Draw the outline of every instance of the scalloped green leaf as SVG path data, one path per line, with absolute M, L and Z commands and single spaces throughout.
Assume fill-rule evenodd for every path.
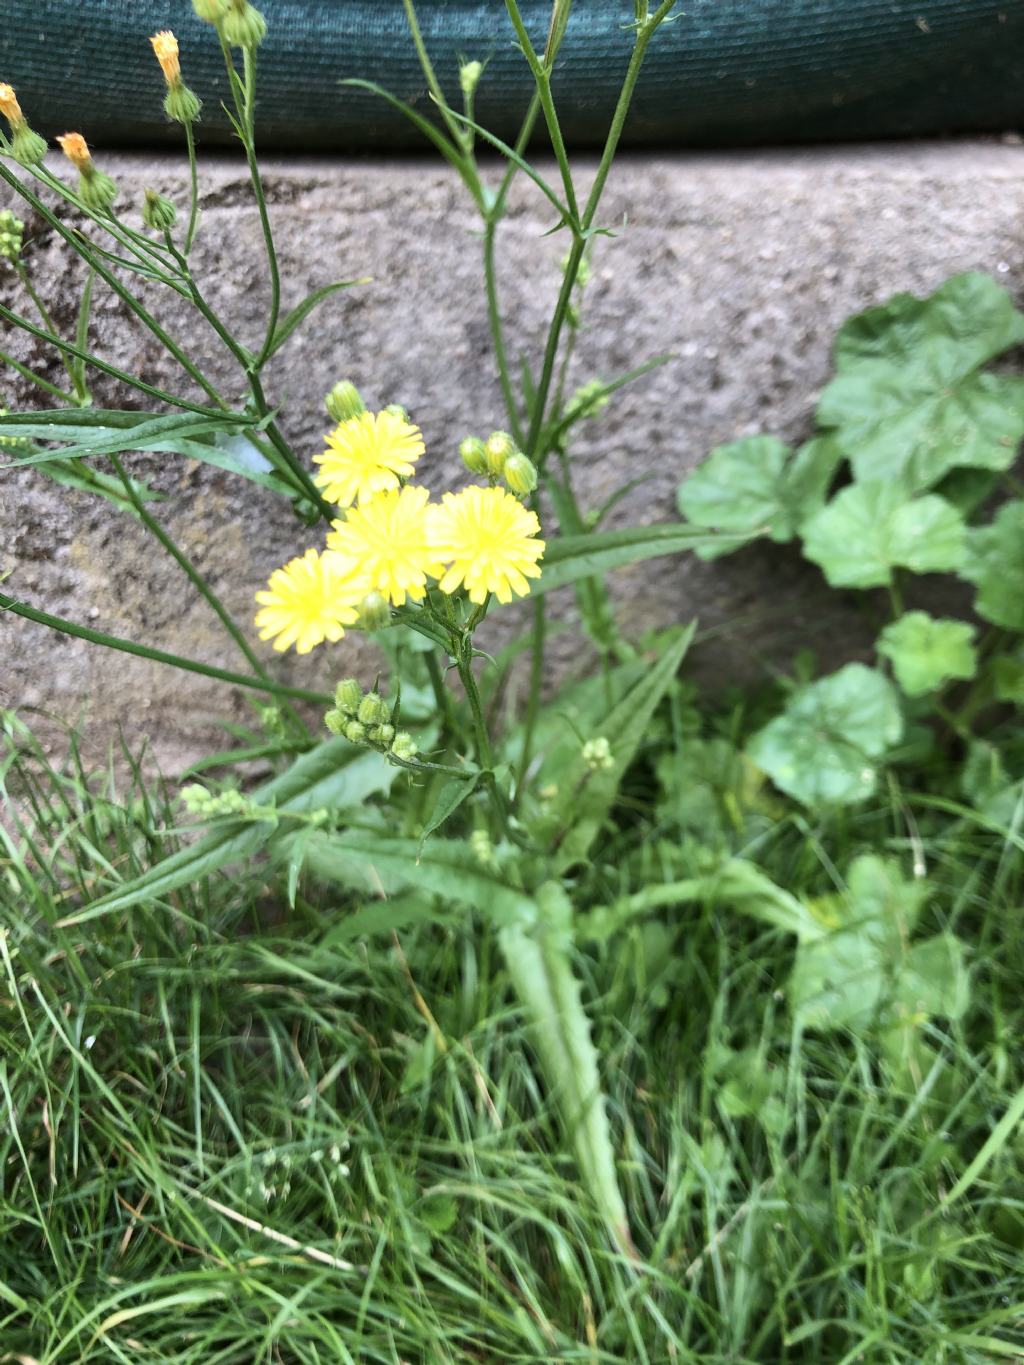
M 1024 433 L 1024 378 L 980 372 L 981 367 L 1006 350 L 1024 342 L 1024 316 L 1015 309 L 1009 294 L 983 273 L 955 275 L 926 299 L 903 293 L 850 319 L 839 332 L 835 349 L 836 378 L 824 389 L 817 412 L 820 425 L 834 430 L 836 440 L 851 461 L 857 480 L 898 479 L 915 492 L 931 487 L 951 469 L 962 466 L 1000 470 L 1010 467 Z
M 795 691 L 783 712 L 752 737 L 747 753 L 781 790 L 810 806 L 854 804 L 871 796 L 876 789 L 878 761 L 903 737 L 903 721 L 898 694 L 887 678 L 862 664 L 851 663 L 830 676 Z
M 907 696 L 921 696 L 955 679 L 968 679 L 974 676 L 977 666 L 977 653 L 973 644 L 974 628 L 968 623 L 951 619 L 937 619 L 922 611 L 913 611 L 905 614 L 883 630 L 877 645 L 877 652 L 890 660 L 898 684 Z
M 806 523 L 802 530 L 804 555 L 820 566 L 832 586 L 867 588 L 891 584 L 893 568 L 904 567 L 918 573 L 955 570 L 964 564 L 967 528 L 961 513 L 937 494 L 911 497 L 896 482 L 875 480 L 848 486 Z
M 795 453 L 782 441 L 770 436 L 754 436 L 717 447 L 679 487 L 677 499 L 680 512 L 694 525 L 753 538 L 763 536 L 782 543 L 793 539 L 801 522 L 820 506 L 842 454 L 827 437 L 808 442 Z M 740 548 L 744 541 L 698 547 L 696 552 L 700 558 L 711 559 Z
M 968 557 L 960 572 L 962 577 L 976 585 L 975 609 L 979 615 L 998 626 L 1017 631 L 1024 631 L 1024 501 L 1016 500 L 1003 505 L 990 525 L 972 530 L 968 538 Z

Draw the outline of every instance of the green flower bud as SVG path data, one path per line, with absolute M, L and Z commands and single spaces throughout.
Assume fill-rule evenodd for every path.
M 345 727 L 349 720 L 349 716 L 344 712 L 338 709 L 332 709 L 326 713 L 324 719 L 326 727 L 331 733 L 337 736 L 343 734 Z
M 143 224 L 150 230 L 165 232 L 172 230 L 177 220 L 177 210 L 171 201 L 148 187 L 144 193 L 144 201 L 142 211 Z
M 607 771 L 614 767 L 614 760 L 610 744 L 606 737 L 601 736 L 588 741 L 583 745 L 582 754 L 584 761 L 592 771 Z
M 23 233 L 24 225 L 22 221 L 16 218 L 10 210 L 0 211 L 0 257 L 16 263 L 23 247 Z
M 365 406 L 356 386 L 350 380 L 342 380 L 334 386 L 324 402 L 329 416 L 338 423 L 344 422 L 364 412 Z
M 484 442 L 479 437 L 468 436 L 461 443 L 459 447 L 459 453 L 467 469 L 475 475 L 482 475 L 488 473 L 488 464 Z
M 418 747 L 408 732 L 399 732 L 394 738 L 392 745 L 392 752 L 397 758 L 408 761 L 414 758 L 418 752 Z
M 169 119 L 183 125 L 195 123 L 199 119 L 202 103 L 195 93 L 179 81 L 169 84 L 164 101 L 164 110 Z
M 389 404 L 384 409 L 384 411 L 406 422 L 410 421 L 408 411 L 402 406 L 398 404 Z
M 249 49 L 257 48 L 266 35 L 267 24 L 263 14 L 252 6 L 248 0 L 230 0 L 230 8 L 222 21 L 222 32 L 228 45 Z
M 220 22 L 226 13 L 228 0 L 193 0 L 193 8 L 198 18 L 206 22 L 215 24 Z
M 383 725 L 390 721 L 390 708 L 377 693 L 371 692 L 362 699 L 357 712 L 358 720 L 367 726 Z
M 576 390 L 570 398 L 567 406 L 577 417 L 590 418 L 597 416 L 601 411 L 609 405 L 610 399 L 608 394 L 603 392 L 604 386 L 600 379 L 593 379 Z
M 374 727 L 369 733 L 369 739 L 373 742 L 389 749 L 395 737 L 395 728 L 390 724 L 382 724 Z
M 344 731 L 344 737 L 354 744 L 359 744 L 364 742 L 366 738 L 366 730 L 364 726 L 356 720 L 350 720 L 346 725 Z
M 501 478 L 506 461 L 515 453 L 517 449 L 512 438 L 506 431 L 495 431 L 489 437 L 484 446 L 487 472 L 495 478 Z
M 94 213 L 101 214 L 109 212 L 118 193 L 117 187 L 113 179 L 104 173 L 93 168 L 82 172 L 79 183 L 79 193 L 86 206 Z
M 493 843 L 487 831 L 483 829 L 476 829 L 469 835 L 469 842 L 472 853 L 475 859 L 480 866 L 493 871 L 499 871 L 499 866 Z
M 525 455 L 517 451 L 506 460 L 503 471 L 503 478 L 510 491 L 521 498 L 536 489 L 538 482 L 537 470 L 531 460 Z
M 41 165 L 47 156 L 48 145 L 45 139 L 36 133 L 26 123 L 12 130 L 11 145 L 11 156 L 22 166 L 27 168 Z
M 471 61 L 461 65 L 459 73 L 460 86 L 463 94 L 467 99 L 472 97 L 483 73 L 483 65 L 478 61 Z
M 359 608 L 358 625 L 368 632 L 372 633 L 385 628 L 391 623 L 391 610 L 387 599 L 380 593 L 375 591 L 368 594 L 362 601 Z
M 355 715 L 363 698 L 363 691 L 357 680 L 353 678 L 347 678 L 338 683 L 335 692 L 335 698 L 336 706 L 343 712 L 349 715 Z

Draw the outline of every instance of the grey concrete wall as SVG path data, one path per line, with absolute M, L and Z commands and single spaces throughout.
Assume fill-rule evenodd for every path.
M 1024 275 L 1024 151 L 1012 142 L 964 142 L 805 151 L 622 158 L 609 183 L 601 219 L 618 233 L 599 243 L 574 378 L 608 377 L 658 352 L 673 351 L 676 361 L 620 394 L 604 418 L 583 428 L 575 454 L 585 504 L 595 506 L 627 478 L 650 476 L 616 509 L 617 525 L 671 518 L 679 479 L 719 442 L 764 429 L 796 441 L 808 430 L 816 392 L 829 375 L 832 334 L 847 315 L 901 289 L 928 292 L 955 270 L 986 269 L 1016 288 Z M 391 162 L 290 161 L 267 164 L 269 196 L 283 261 L 287 305 L 326 280 L 371 274 L 374 284 L 338 295 L 279 353 L 268 386 L 294 447 L 312 457 L 326 428 L 321 399 L 336 377 L 354 377 L 369 403 L 401 402 L 427 437 L 424 477 L 437 491 L 458 481 L 457 440 L 503 424 L 485 317 L 474 215 L 453 175 L 429 160 Z M 207 611 L 136 525 L 101 502 L 57 488 L 36 473 L 0 476 L 0 565 L 12 593 L 75 620 L 232 668 L 238 660 Z M 701 675 L 723 681 L 785 665 L 795 648 L 811 642 L 825 657 L 848 657 L 870 635 L 855 606 L 824 590 L 819 574 L 786 548 L 764 547 L 707 566 L 687 557 L 645 564 L 614 579 L 630 631 L 698 616 L 710 635 L 694 656 Z M 9 617 L 0 621 L 0 704 L 42 708 L 62 720 L 85 719 L 94 746 L 123 725 L 132 738 L 149 732 L 161 761 L 173 769 L 215 737 L 217 720 L 245 718 L 246 703 L 228 688 L 90 647 Z M 227 475 L 168 456 L 136 457 L 135 470 L 168 495 L 158 513 L 242 620 L 270 570 L 316 538 L 299 527 L 282 501 Z M 198 268 L 211 301 L 249 342 L 258 336 L 268 288 L 241 164 L 224 158 L 206 166 Z M 501 281 L 512 353 L 536 358 L 557 287 L 565 235 L 544 236 L 552 217 L 535 189 L 521 185 L 502 231 Z M 92 341 L 115 364 L 181 393 L 189 389 L 152 339 L 128 319 L 118 300 L 98 289 Z M 152 185 L 184 203 L 184 168 L 173 158 L 103 158 L 128 198 Z M 153 295 L 152 305 L 230 393 L 235 382 L 223 348 L 176 303 Z M 283 676 L 302 685 L 327 684 L 357 660 L 372 668 L 363 643 L 350 635 L 339 645 L 283 664 Z M 77 296 L 63 247 L 44 238 L 33 251 L 58 321 L 72 329 Z M 57 378 L 52 356 L 24 334 L 5 334 L 1 343 L 19 359 Z M 556 644 L 556 667 L 586 668 L 578 643 L 563 636 Z M 19 381 L 0 389 L 14 405 L 38 401 Z M 116 384 L 99 384 L 101 402 L 122 402 Z M 19 290 L 0 274 L 0 297 L 10 303 Z

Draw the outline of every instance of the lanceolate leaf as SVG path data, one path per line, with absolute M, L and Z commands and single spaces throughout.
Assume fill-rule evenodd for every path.
M 370 284 L 370 279 L 366 277 L 355 280 L 335 282 L 320 287 L 312 292 L 280 321 L 275 331 L 267 354 L 272 355 L 279 349 L 317 306 L 325 299 L 342 290 L 359 285 Z
M 358 891 L 389 895 L 407 890 L 430 894 L 474 908 L 498 924 L 531 923 L 537 918 L 534 900 L 499 876 L 481 867 L 465 842 L 433 839 L 420 855 L 419 842 L 361 830 L 349 830 L 337 835 L 323 833 L 312 836 L 306 844 L 306 867 L 320 878 Z
M 612 758 L 610 768 L 592 770 L 584 760 L 581 752 L 574 765 L 568 769 L 555 808 L 562 818 L 562 828 L 556 836 L 553 867 L 558 874 L 586 857 L 615 800 L 621 781 L 648 729 L 654 712 L 677 673 L 695 632 L 696 623 L 692 623 L 679 638 L 667 647 L 649 671 L 602 719 L 593 738 L 603 736 L 609 740 Z
M 577 1155 L 582 1176 L 619 1248 L 629 1253 L 632 1246 L 627 1216 L 618 1183 L 613 1146 L 600 1079 L 597 1054 L 572 963 L 572 909 L 563 887 L 551 881 L 538 889 L 536 922 L 530 929 L 517 924 L 503 929 L 499 938 L 512 981 L 533 1025 L 532 1038 Z
M 62 925 L 73 925 L 163 898 L 176 889 L 211 874 L 255 852 L 274 837 L 281 823 L 230 821 L 216 827 L 207 836 L 156 864 L 140 877 L 116 889 L 63 919 Z M 302 812 L 328 806 L 339 808 L 360 803 L 380 779 L 390 781 L 394 770 L 382 775 L 375 765 L 388 766 L 378 754 L 363 754 L 342 738 L 331 739 L 299 758 L 285 773 L 251 793 L 252 803 L 262 806 L 274 805 L 279 813 Z M 374 759 L 377 779 L 363 760 Z
M 817 414 L 821 426 L 834 429 L 835 438 L 850 459 L 857 479 L 900 480 L 912 491 L 926 490 L 956 466 L 1006 470 L 1011 465 L 1024 431 L 1024 378 L 980 372 L 982 366 L 1007 349 L 1024 342 L 1024 317 L 1016 311 L 1008 294 L 985 274 L 969 273 L 951 278 L 926 300 L 904 293 L 851 319 L 839 333 L 835 355 L 837 375 L 823 393 Z
M 550 591 L 573 583 L 580 579 L 606 573 L 614 569 L 661 556 L 695 550 L 699 547 L 728 544 L 735 546 L 746 542 L 749 536 L 719 535 L 700 528 L 677 524 L 662 524 L 626 530 L 590 533 L 584 535 L 559 537 L 548 545 L 542 565 L 542 577 L 530 585 L 533 594 Z

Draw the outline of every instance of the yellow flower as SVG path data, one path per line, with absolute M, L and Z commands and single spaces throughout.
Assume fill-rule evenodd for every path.
M 25 119 L 15 92 L 11 85 L 4 83 L 0 83 L 0 112 L 8 122 L 13 131 L 24 125 Z
M 164 30 L 151 37 L 150 41 L 155 55 L 163 72 L 167 84 L 171 85 L 180 81 L 181 77 L 178 42 L 172 31 Z
M 315 481 L 328 501 L 347 507 L 356 502 L 365 503 L 381 492 L 397 489 L 401 478 L 410 477 L 414 472 L 414 463 L 425 449 L 420 429 L 394 413 L 383 411 L 379 413 L 362 412 L 341 423 L 326 437 L 328 448 L 313 460 L 323 467 Z
M 438 577 L 444 569 L 430 542 L 428 491 L 421 487 L 406 486 L 381 493 L 373 501 L 350 509 L 344 521 L 337 521 L 327 539 L 328 548 L 358 563 L 367 580 L 369 591 L 378 591 L 396 606 L 404 605 L 408 597 L 418 602 L 425 596 L 427 576 Z
M 57 137 L 57 141 L 65 155 L 75 168 L 82 172 L 86 172 L 92 168 L 92 160 L 87 143 L 82 135 L 76 132 L 72 132 Z
M 502 603 L 509 603 L 513 594 L 524 596 L 531 590 L 527 578 L 538 578 L 541 572 L 537 563 L 544 553 L 544 541 L 535 537 L 541 529 L 536 515 L 503 489 L 495 487 L 485 488 L 473 485 L 456 494 L 446 493 L 441 505 L 432 510 L 431 534 L 438 558 L 450 566 L 440 579 L 439 587 L 446 593 L 453 593 L 460 585 L 465 587 L 473 604 L 482 604 L 490 592 Z
M 256 593 L 256 601 L 262 605 L 254 620 L 262 640 L 273 640 L 275 650 L 282 652 L 294 644 L 298 654 L 305 654 L 325 640 L 338 641 L 344 634 L 343 626 L 353 624 L 358 618 L 358 604 L 367 591 L 366 581 L 351 560 L 329 552 L 322 554 L 312 548 L 271 574 L 267 590 Z

